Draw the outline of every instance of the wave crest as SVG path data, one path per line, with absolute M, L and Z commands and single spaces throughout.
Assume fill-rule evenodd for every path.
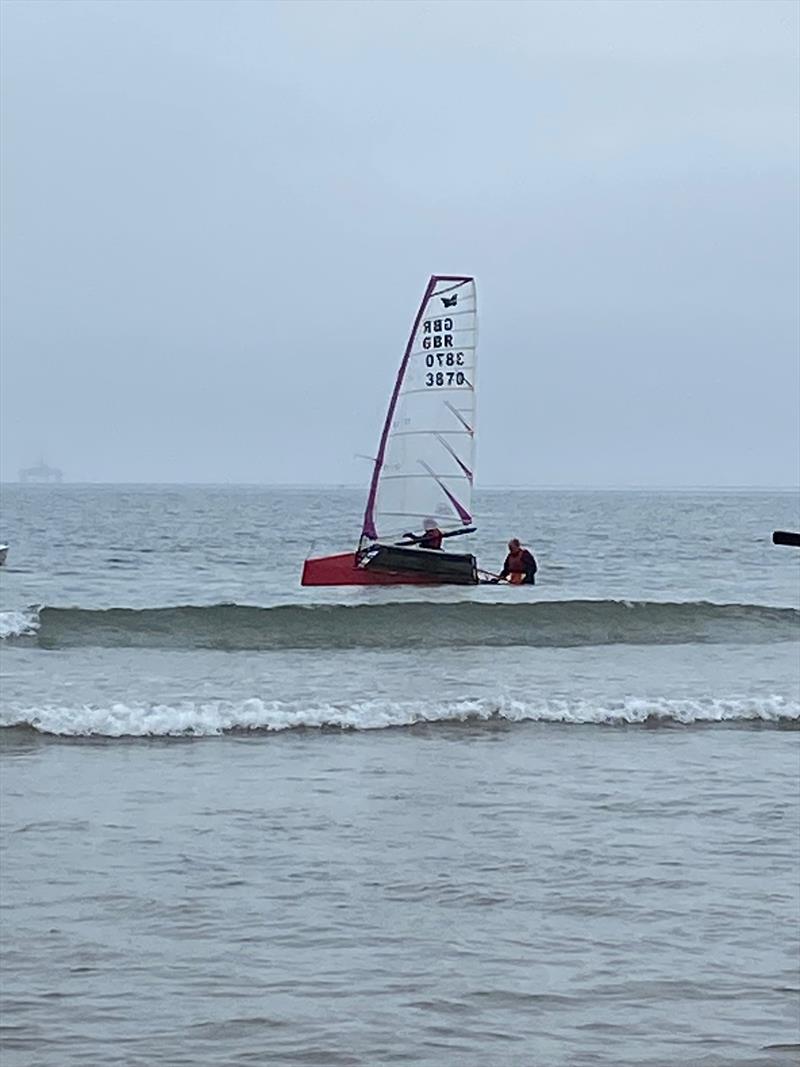
M 375 700 L 346 704 L 322 703 L 315 705 L 251 699 L 240 702 L 185 702 L 177 704 L 114 703 L 107 706 L 72 706 L 50 705 L 37 708 L 21 707 L 0 711 L 0 727 L 32 729 L 42 734 L 66 737 L 206 737 L 241 732 L 272 732 L 299 729 L 371 730 L 429 724 L 501 722 L 512 723 L 532 722 L 581 725 L 679 725 L 736 723 L 759 723 L 788 726 L 800 724 L 800 703 L 776 695 L 756 698 L 704 699 L 631 698 L 600 703 L 583 700 L 546 700 L 529 702 L 507 699 L 474 699 L 436 703 Z
M 0 611 L 0 639 L 5 639 L 29 636 L 35 636 L 40 625 L 38 609 L 32 608 L 23 611 Z
M 53 649 L 85 646 L 239 650 L 456 647 L 568 647 L 585 645 L 711 643 L 754 644 L 798 639 L 800 616 L 798 609 L 746 604 L 636 602 L 613 600 L 575 600 L 506 604 L 469 601 L 455 603 L 409 602 L 376 604 L 255 607 L 232 604 L 137 609 L 115 608 L 102 610 L 44 607 L 35 615 L 16 612 L 7 627 L 6 637 L 37 641 L 40 646 Z

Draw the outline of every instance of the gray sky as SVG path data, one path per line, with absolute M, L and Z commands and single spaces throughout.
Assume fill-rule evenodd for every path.
M 2 478 L 43 456 L 73 480 L 365 482 L 370 470 L 354 453 L 373 453 L 410 324 L 429 273 L 474 273 L 480 312 L 478 484 L 786 485 L 798 481 L 799 447 L 798 5 L 794 0 L 518 3 L 406 2 L 59 2 L 2 3 Z

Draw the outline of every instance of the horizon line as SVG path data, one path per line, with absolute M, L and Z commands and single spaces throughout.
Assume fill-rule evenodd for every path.
M 657 491 L 670 492 L 711 490 L 715 491 L 800 492 L 800 484 L 771 484 L 669 483 L 665 484 L 625 483 L 590 484 L 586 483 L 540 483 L 536 485 L 516 483 L 492 483 L 476 487 L 476 491 L 515 491 L 532 492 L 565 491 L 585 492 L 602 491 L 611 492 L 631 491 L 648 492 Z M 23 482 L 18 479 L 0 479 L 0 487 L 21 486 L 28 488 L 49 488 L 99 486 L 146 486 L 214 488 L 227 487 L 282 489 L 364 490 L 363 482 L 270 482 L 230 480 L 222 481 L 166 481 L 132 480 L 111 481 L 99 480 L 63 480 L 59 482 Z

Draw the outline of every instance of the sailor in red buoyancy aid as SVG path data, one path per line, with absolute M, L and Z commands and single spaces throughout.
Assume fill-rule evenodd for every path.
M 510 584 L 535 584 L 535 578 L 538 568 L 536 561 L 532 553 L 527 549 L 522 547 L 519 539 L 514 538 L 508 542 L 509 552 L 499 576 L 499 580 L 507 579 Z
M 442 549 L 443 535 L 435 520 L 431 518 L 425 518 L 423 525 L 424 533 L 421 535 L 416 535 L 412 533 L 406 533 L 404 536 L 420 547 L 438 550 Z

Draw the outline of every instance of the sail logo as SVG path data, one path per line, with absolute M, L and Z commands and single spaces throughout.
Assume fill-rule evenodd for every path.
M 456 292 L 451 298 L 443 297 L 441 298 L 443 306 L 447 308 L 453 307 L 457 305 L 458 294 Z

